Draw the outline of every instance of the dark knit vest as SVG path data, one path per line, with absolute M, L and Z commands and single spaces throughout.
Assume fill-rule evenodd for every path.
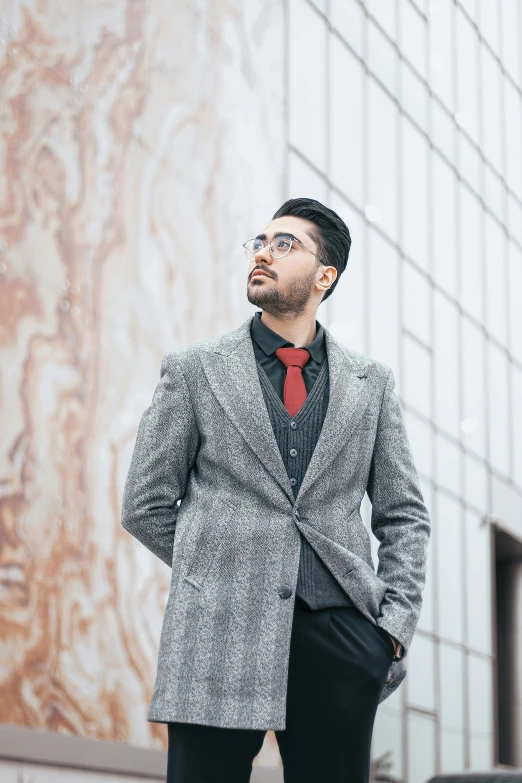
M 291 417 L 260 363 L 256 361 L 257 368 L 263 394 L 276 440 L 296 498 L 321 431 L 329 400 L 329 376 L 327 359 L 325 358 L 315 382 L 302 407 L 295 416 Z M 301 540 L 300 560 L 296 594 L 301 598 L 313 609 L 319 609 L 340 606 L 353 606 L 353 602 L 341 587 L 300 531 Z

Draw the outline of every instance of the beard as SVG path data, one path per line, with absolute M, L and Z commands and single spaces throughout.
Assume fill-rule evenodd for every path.
M 289 316 L 294 317 L 302 314 L 305 310 L 310 298 L 316 274 L 315 268 L 308 276 L 293 279 L 282 289 L 274 278 L 271 283 L 257 282 L 255 276 L 247 284 L 247 298 L 249 302 L 267 312 L 275 317 L 282 318 Z

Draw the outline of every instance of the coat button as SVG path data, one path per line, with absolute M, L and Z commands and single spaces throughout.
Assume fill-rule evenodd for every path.
M 297 454 L 297 450 L 295 448 L 291 448 L 289 453 L 290 453 L 291 456 L 296 456 Z
M 297 428 L 297 424 L 293 420 L 290 422 L 290 426 L 292 429 L 296 429 Z
M 291 477 L 290 479 L 290 483 L 293 487 L 294 486 L 297 484 L 297 479 L 295 477 Z
M 283 585 L 279 587 L 278 592 L 279 596 L 284 599 L 289 598 L 292 594 L 292 590 L 289 586 L 285 585 Z

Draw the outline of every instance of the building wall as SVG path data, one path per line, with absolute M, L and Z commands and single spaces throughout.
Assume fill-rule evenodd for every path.
M 121 495 L 139 418 L 150 401 L 164 352 L 232 329 L 253 311 L 246 299 L 246 266 L 240 244 L 260 230 L 286 197 L 312 196 L 328 204 L 347 221 L 353 241 L 348 267 L 334 294 L 319 310 L 318 318 L 343 342 L 393 366 L 425 498 L 433 523 L 423 610 L 407 661 L 408 675 L 400 689 L 378 708 L 372 750 L 373 765 L 408 783 L 420 783 L 436 772 L 486 768 L 494 762 L 495 661 L 491 530 L 495 524 L 522 540 L 522 415 L 522 316 L 517 304 L 522 285 L 522 10 L 520 1 L 298 0 L 151 3 L 144 0 L 79 3 L 0 0 L 0 144 L 3 175 L 0 180 L 0 385 L 2 440 L 0 448 L 0 723 L 147 748 L 166 749 L 166 727 L 146 722 L 169 578 L 168 569 L 120 528 Z M 269 731 L 256 765 L 281 768 L 274 736 Z M 363 510 L 369 527 L 371 509 L 367 500 Z
M 409 783 L 420 783 L 435 773 L 487 768 L 495 763 L 495 682 L 493 530 L 494 525 L 522 540 L 522 438 L 516 436 L 522 426 L 522 318 L 519 301 L 522 284 L 522 7 L 520 2 L 391 0 L 361 3 L 338 0 L 288 0 L 288 85 L 287 168 L 288 190 L 324 200 L 346 220 L 354 240 L 347 271 L 325 308 L 324 322 L 346 343 L 393 366 L 413 450 L 433 524 L 423 610 L 407 660 L 408 675 L 402 687 L 379 707 L 372 746 L 373 761 Z

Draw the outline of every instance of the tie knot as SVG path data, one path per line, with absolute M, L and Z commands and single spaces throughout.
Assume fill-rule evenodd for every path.
M 310 358 L 310 354 L 308 350 L 301 348 L 284 347 L 282 348 L 278 348 L 275 352 L 276 356 L 280 359 L 287 368 L 290 366 L 297 366 L 303 368 Z

